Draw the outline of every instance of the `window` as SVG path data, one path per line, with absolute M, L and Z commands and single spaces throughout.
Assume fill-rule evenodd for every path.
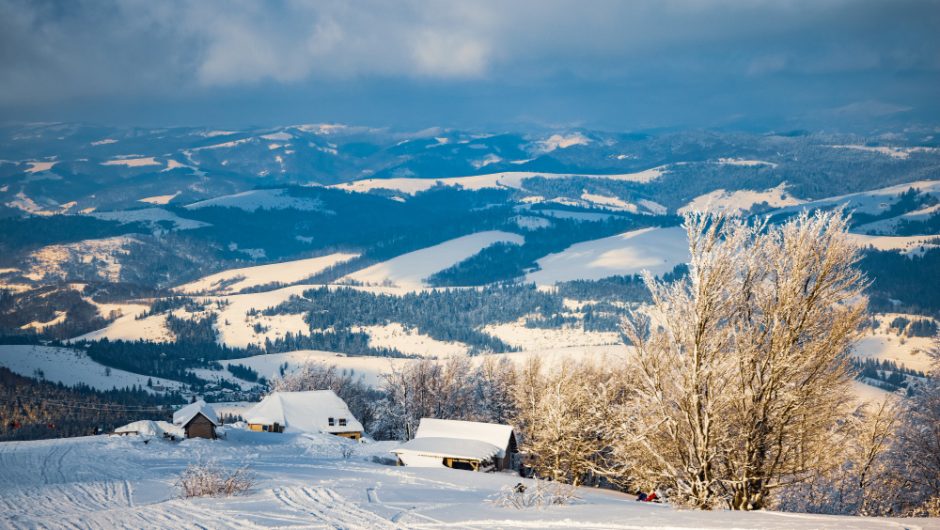
M 339 426 L 343 426 L 343 427 L 347 426 L 347 422 L 346 418 L 340 418 L 339 421 Z
M 328 426 L 335 426 L 335 420 L 333 417 L 329 417 L 328 420 Z

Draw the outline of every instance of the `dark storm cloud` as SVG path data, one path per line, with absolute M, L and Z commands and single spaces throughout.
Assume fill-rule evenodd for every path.
M 610 118 L 678 124 L 682 116 L 713 122 L 758 112 L 774 103 L 787 114 L 836 108 L 928 109 L 935 98 L 940 71 L 940 2 L 906 0 L 744 1 L 665 0 L 624 2 L 524 1 L 515 2 L 247 1 L 78 1 L 56 2 L 0 0 L 0 117 L 48 117 L 57 112 L 73 117 L 115 107 L 131 116 L 144 116 L 149 112 L 179 120 L 226 119 L 226 108 L 237 105 L 242 120 L 290 119 L 291 113 L 361 121 L 406 119 L 418 122 L 513 119 L 598 123 Z

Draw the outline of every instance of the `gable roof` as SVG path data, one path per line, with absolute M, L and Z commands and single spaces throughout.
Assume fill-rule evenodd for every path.
M 390 452 L 398 455 L 411 453 L 422 457 L 445 458 L 455 458 L 484 461 L 500 454 L 501 449 L 489 443 L 471 439 L 464 439 L 429 437 L 413 439 L 390 451 Z
M 304 432 L 318 432 L 333 433 L 357 431 L 363 431 L 363 426 L 353 415 L 344 401 L 331 390 L 319 390 L 315 391 L 291 392 L 275 392 L 267 396 L 260 402 L 245 413 L 246 423 L 269 425 L 277 423 L 288 429 Z M 340 426 L 338 419 L 346 419 L 346 426 Z M 335 420 L 333 426 L 328 425 L 328 420 L 331 416 Z
M 513 434 L 513 427 L 509 425 L 466 421 L 422 418 L 414 439 L 431 438 L 440 438 L 464 440 L 474 440 L 494 446 L 499 449 L 497 456 L 501 458 L 505 456 L 505 451 Z
M 203 400 L 200 400 L 183 407 L 175 412 L 173 416 L 173 422 L 175 425 L 186 426 L 200 414 L 206 418 L 215 425 L 220 425 L 214 409 Z

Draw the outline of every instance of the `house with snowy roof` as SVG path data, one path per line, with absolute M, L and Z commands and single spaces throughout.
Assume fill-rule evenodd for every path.
M 173 416 L 173 424 L 183 429 L 184 434 L 186 438 L 200 438 L 215 439 L 217 436 L 215 427 L 221 425 L 213 408 L 204 401 L 200 400 L 183 407 L 175 412 Z
M 345 402 L 331 390 L 317 390 L 296 392 L 273 392 L 256 405 L 247 411 L 244 416 L 250 430 L 268 432 L 284 432 L 285 430 L 301 432 L 321 432 L 358 440 L 363 434 L 363 426 L 353 415 Z
M 518 468 L 518 447 L 513 427 L 509 425 L 477 422 L 424 418 L 420 420 L 415 438 L 390 451 L 397 456 L 399 465 L 423 467 L 434 467 L 443 466 L 452 468 L 479 471 L 514 469 Z

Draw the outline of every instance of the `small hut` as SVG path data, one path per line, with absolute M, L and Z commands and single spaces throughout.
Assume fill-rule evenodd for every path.
M 390 451 L 397 456 L 399 465 L 423 467 L 436 467 L 440 466 L 477 471 L 512 469 L 518 468 L 518 449 L 513 427 L 509 425 L 441 419 L 423 418 L 420 422 L 415 438 Z
M 282 432 L 286 429 L 301 432 L 321 432 L 358 440 L 362 437 L 363 426 L 353 415 L 345 402 L 331 390 L 318 390 L 297 392 L 272 392 L 259 403 L 245 413 L 245 420 L 250 430 L 268 432 Z
M 208 405 L 205 401 L 200 400 L 184 407 L 175 412 L 173 416 L 173 424 L 182 428 L 186 438 L 200 438 L 213 439 L 217 438 L 216 428 L 220 423 L 213 408 Z

